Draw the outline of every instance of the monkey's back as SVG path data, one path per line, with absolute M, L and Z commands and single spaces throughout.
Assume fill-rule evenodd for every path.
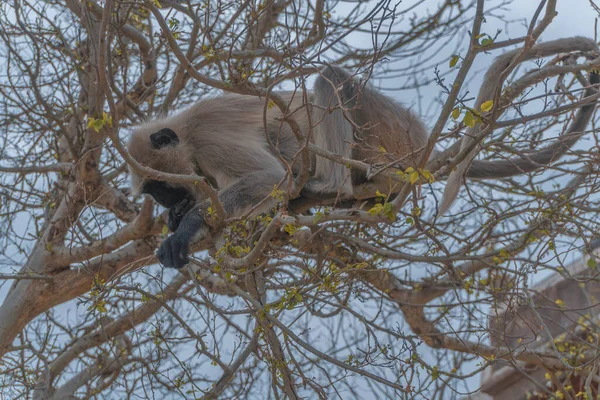
M 212 175 L 221 187 L 226 187 L 232 179 L 242 176 L 250 171 L 281 167 L 281 161 L 277 158 L 278 154 L 289 163 L 299 149 L 299 143 L 288 123 L 282 120 L 283 115 L 277 106 L 266 104 L 264 99 L 253 96 L 246 96 L 234 94 L 226 94 L 216 97 L 204 99 L 184 110 L 167 118 L 151 122 L 138 128 L 134 134 L 146 136 L 163 128 L 174 129 L 181 141 L 182 147 L 193 160 L 196 169 L 201 169 L 203 173 Z M 290 112 L 305 136 L 309 130 L 307 107 L 303 105 L 302 93 L 278 92 L 290 105 Z

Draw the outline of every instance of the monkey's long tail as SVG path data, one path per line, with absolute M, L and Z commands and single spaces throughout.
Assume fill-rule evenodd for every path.
M 450 173 L 439 209 L 440 214 L 445 213 L 457 197 L 465 178 L 470 177 L 481 179 L 506 177 L 532 171 L 555 160 L 567 151 L 582 135 L 594 109 L 595 104 L 587 104 L 582 107 L 584 112 L 579 111 L 567 134 L 563 135 L 557 142 L 540 151 L 524 157 L 515 157 L 508 160 L 488 162 L 475 162 L 477 151 L 476 147 L 472 148 L 463 161 L 459 163 L 454 171 Z M 521 56 L 520 63 L 536 58 L 552 56 L 561 53 L 567 53 L 575 51 L 598 53 L 598 47 L 594 40 L 582 37 L 560 39 L 535 45 L 526 53 Z M 509 66 L 521 49 L 516 49 L 499 56 L 486 73 L 482 87 L 476 101 L 476 109 L 493 97 L 498 85 L 501 85 L 502 72 Z M 461 142 L 461 150 L 471 147 L 481 127 L 476 126 L 468 129 Z M 596 89 L 591 87 L 586 90 L 586 95 L 596 93 Z M 592 72 L 589 78 L 596 83 L 598 77 Z M 521 91 L 515 90 L 510 97 L 513 98 Z
M 534 171 L 559 159 L 585 134 L 587 125 L 588 125 L 594 113 L 596 103 L 592 102 L 579 108 L 574 119 L 567 130 L 554 142 L 548 146 L 538 151 L 509 159 L 496 161 L 474 160 L 470 168 L 467 173 L 466 177 L 473 179 L 495 179 L 509 177 Z M 596 72 L 591 72 L 589 76 L 589 82 L 593 85 L 600 83 L 600 75 Z M 585 92 L 584 98 L 596 93 L 597 89 L 589 88 Z

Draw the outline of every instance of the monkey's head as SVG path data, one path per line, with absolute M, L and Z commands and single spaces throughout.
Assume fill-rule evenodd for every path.
M 193 174 L 195 170 L 192 158 L 184 144 L 173 130 L 166 128 L 156 130 L 149 126 L 142 126 L 133 132 L 128 145 L 128 150 L 132 157 L 141 164 L 156 170 L 168 173 L 188 175 Z M 192 185 L 178 184 L 144 178 L 130 168 L 131 184 L 134 192 L 149 194 L 161 205 L 166 208 L 171 208 L 185 200 L 190 201 L 197 201 L 201 196 L 201 192 Z

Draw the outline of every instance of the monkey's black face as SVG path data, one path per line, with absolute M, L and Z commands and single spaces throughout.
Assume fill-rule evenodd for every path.
M 179 226 L 183 218 L 193 207 L 196 204 L 195 197 L 185 189 L 180 187 L 172 186 L 164 182 L 154 181 L 149 181 L 144 184 L 141 192 L 152 196 L 156 202 L 169 210 L 168 228 L 174 233 Z
M 164 207 L 169 209 L 186 199 L 193 199 L 193 196 L 185 189 L 180 187 L 172 186 L 164 182 L 156 181 L 148 181 L 143 186 L 141 192 L 152 196 L 156 202 Z

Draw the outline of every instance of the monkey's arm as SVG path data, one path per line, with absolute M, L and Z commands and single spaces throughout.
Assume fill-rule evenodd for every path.
M 160 263 L 167 267 L 174 268 L 180 268 L 184 266 L 189 262 L 188 255 L 191 243 L 200 239 L 208 233 L 208 229 L 205 221 L 204 214 L 206 211 L 206 205 L 202 204 L 198 204 L 182 217 L 175 232 L 162 243 L 156 255 Z
M 194 207 L 195 203 L 191 198 L 184 198 L 184 199 L 169 209 L 169 215 L 167 224 L 170 231 L 175 232 L 178 228 L 185 215 Z
M 241 216 L 265 199 L 269 199 L 258 212 L 271 208 L 275 200 L 269 197 L 275 185 L 279 183 L 285 175 L 284 170 L 263 170 L 250 173 L 244 176 L 239 180 L 219 193 L 219 198 L 228 217 L 234 217 Z M 174 233 L 163 242 L 157 254 L 159 260 L 165 267 L 181 268 L 189 262 L 188 255 L 191 244 L 200 240 L 210 234 L 205 219 L 209 202 L 203 202 L 194 206 L 182 217 L 177 219 L 179 223 Z

